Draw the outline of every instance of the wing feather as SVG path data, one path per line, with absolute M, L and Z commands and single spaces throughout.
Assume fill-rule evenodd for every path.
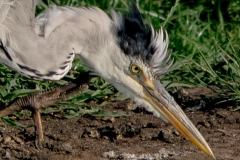
M 0 0 L 0 24 L 2 24 L 2 23 L 5 19 L 9 11 L 11 6 L 12 6 L 15 1 L 13 0 Z

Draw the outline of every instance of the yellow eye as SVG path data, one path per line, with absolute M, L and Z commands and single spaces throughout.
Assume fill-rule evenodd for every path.
M 130 67 L 130 71 L 134 74 L 138 74 L 141 73 L 142 70 L 141 69 L 138 65 L 134 64 L 133 63 Z

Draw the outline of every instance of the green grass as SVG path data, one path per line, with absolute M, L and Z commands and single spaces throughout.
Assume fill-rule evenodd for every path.
M 210 86 L 216 86 L 222 90 L 217 94 L 225 100 L 229 99 L 235 102 L 237 107 L 240 99 L 240 92 L 239 88 L 240 76 L 240 55 L 239 57 L 240 45 L 240 0 L 234 1 L 228 1 L 214 0 L 210 1 L 206 0 L 193 1 L 193 0 L 186 1 L 164 0 L 137 0 L 137 6 L 139 7 L 145 22 L 153 24 L 154 28 L 159 29 L 162 25 L 167 30 L 170 40 L 169 48 L 173 51 L 174 64 L 171 68 L 170 72 L 163 77 L 161 81 L 167 89 L 178 89 L 183 87 Z M 66 78 L 60 81 L 55 82 L 45 81 L 37 81 L 25 78 L 9 69 L 5 65 L 0 65 L 0 101 L 1 105 L 7 105 L 16 98 L 41 90 L 47 89 L 55 85 L 66 83 Z M 50 107 L 43 111 L 44 113 L 55 112 L 64 112 L 65 117 L 72 117 L 82 115 L 80 111 L 79 106 L 84 104 L 90 100 L 94 100 L 103 105 L 113 100 L 121 100 L 125 97 L 119 97 L 119 93 L 109 84 L 105 82 L 100 78 L 96 77 L 92 77 L 90 84 L 90 89 L 64 102 L 60 102 L 62 108 L 54 109 Z M 37 14 L 44 10 L 49 4 L 54 3 L 60 5 L 83 6 L 87 7 L 92 6 L 97 6 L 109 13 L 112 8 L 123 13 L 131 5 L 131 1 L 125 0 L 103 0 L 99 1 L 95 0 L 43 0 L 37 8 Z M 73 70 L 80 72 L 84 71 L 83 67 L 77 59 L 74 63 Z M 72 76 L 68 75 L 68 78 Z

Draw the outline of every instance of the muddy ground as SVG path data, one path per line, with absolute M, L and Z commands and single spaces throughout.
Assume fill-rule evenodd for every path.
M 140 108 L 135 104 L 128 100 L 121 102 L 116 102 L 106 106 L 104 108 L 110 111 L 121 111 L 129 115 L 118 118 L 104 117 L 105 118 L 85 116 L 71 119 L 65 119 L 58 116 L 60 115 L 43 115 L 44 135 L 43 149 L 37 149 L 34 145 L 34 127 L 23 128 L 21 127 L 10 127 L 3 123 L 0 123 L 0 159 L 18 159 L 59 160 L 76 160 L 80 159 L 85 160 L 123 159 L 140 160 L 160 159 L 169 160 L 211 160 L 187 140 L 180 135 L 171 125 L 165 123 L 151 114 Z M 173 95 L 185 109 L 184 111 L 197 127 L 206 139 L 218 160 L 240 160 L 240 111 L 232 112 L 232 107 L 227 104 L 218 107 L 214 105 L 214 95 L 209 89 L 197 88 L 196 89 L 184 90 Z M 27 125 L 33 124 L 31 117 L 26 117 L 19 120 L 22 124 Z

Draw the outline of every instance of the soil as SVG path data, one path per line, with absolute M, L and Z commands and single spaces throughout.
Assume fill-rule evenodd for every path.
M 134 103 L 128 100 L 120 102 L 115 102 L 105 106 L 103 108 L 110 111 L 115 111 L 124 112 L 128 115 L 117 118 L 107 117 L 96 117 L 86 116 L 70 119 L 61 118 L 58 114 L 47 115 L 43 115 L 42 118 L 44 129 L 44 141 L 41 149 L 37 149 L 34 142 L 35 138 L 35 131 L 34 127 L 10 127 L 3 123 L 0 123 L 0 159 L 9 159 L 13 160 L 18 159 L 59 160 L 104 160 L 112 159 L 151 160 L 155 159 L 160 160 L 206 160 L 211 159 L 201 152 L 196 147 L 177 132 L 171 125 L 164 123 L 161 119 L 157 118 L 150 113 L 139 107 Z M 232 107 L 227 104 L 221 107 L 213 105 L 216 100 L 214 94 L 211 90 L 204 88 L 196 88 L 194 89 L 182 90 L 173 94 L 176 99 L 185 109 L 184 111 L 197 127 L 208 142 L 214 153 L 217 160 L 240 160 L 240 111 L 233 112 Z M 19 118 L 19 122 L 28 126 L 33 124 L 31 117 Z

